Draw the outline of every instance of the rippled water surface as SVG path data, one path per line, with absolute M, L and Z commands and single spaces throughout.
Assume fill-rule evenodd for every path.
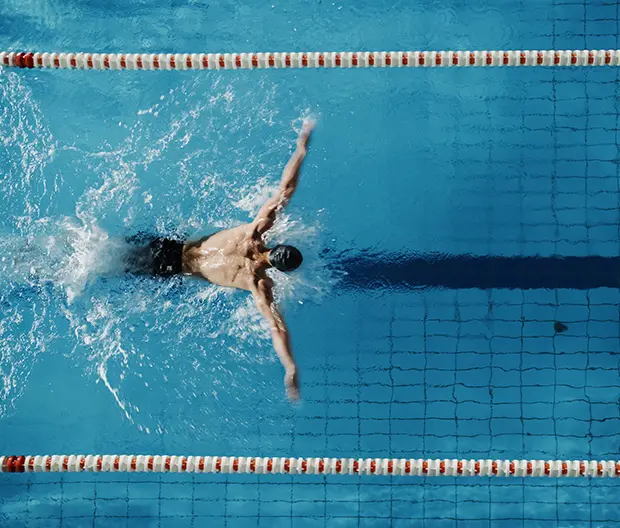
M 0 452 L 11 454 L 82 453 L 143 453 L 303 456 L 617 459 L 620 327 L 618 304 L 619 212 L 617 70 L 581 69 L 187 72 L 0 71 L 0 307 Z M 618 7 L 609 3 L 507 2 L 227 2 L 49 2 L 0 4 L 0 48 L 8 50 L 146 52 L 451 49 L 618 49 Z M 95 477 L 4 476 L 0 481 L 0 524 L 78 526 L 325 526 L 415 525 L 442 521 L 444 525 L 610 525 L 618 513 L 612 488 L 605 483 L 437 482 L 356 479 Z M 156 280 L 124 276 L 120 265 L 127 237 L 139 232 L 178 237 L 198 236 L 249 221 L 276 186 L 303 118 L 311 114 L 318 122 L 296 197 L 273 231 L 271 242 L 292 241 L 306 256 L 300 273 L 275 278 L 301 371 L 302 403 L 292 407 L 284 398 L 281 370 L 260 317 L 247 295 L 188 279 Z

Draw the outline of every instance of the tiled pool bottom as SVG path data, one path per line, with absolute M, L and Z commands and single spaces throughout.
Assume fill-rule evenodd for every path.
M 138 445 L 140 452 L 177 454 L 270 455 L 445 458 L 616 459 L 618 440 L 618 291 L 611 289 L 542 291 L 475 290 L 402 292 L 359 298 L 343 294 L 319 309 L 330 314 L 328 326 L 318 335 L 300 320 L 298 340 L 313 337 L 318 348 L 337 345 L 338 353 L 303 358 L 304 404 L 281 415 L 266 401 L 256 401 L 264 420 L 232 426 L 214 420 L 214 433 L 221 439 L 230 437 L 230 453 L 213 453 L 198 439 L 147 440 Z M 469 526 L 613 526 L 619 513 L 615 480 L 571 480 L 459 478 L 227 476 L 83 474 L 51 475 L 5 475 L 0 486 L 0 520 L 10 526 L 327 526 L 384 526 L 390 519 L 393 526 L 453 525 L 464 521 Z M 104 439 L 100 442 L 126 453 L 126 442 Z M 60 449 L 71 444 L 67 438 L 53 442 Z M 39 445 L 33 437 L 24 444 Z M 332 341 L 337 324 L 338 343 Z M 172 412 L 161 420 L 174 420 Z M 565 326 L 557 333 L 556 322 Z
M 461 523 L 477 527 L 502 526 L 614 526 L 618 517 L 618 502 L 615 482 L 607 480 L 519 480 L 475 478 L 434 479 L 319 477 L 296 478 L 277 476 L 263 477 L 225 476 L 131 475 L 88 475 L 19 475 L 9 488 L 5 480 L 0 487 L 0 521 L 7 526 L 109 527 L 114 526 L 175 527 L 304 527 L 351 526 L 373 527 L 386 526 L 454 526 Z

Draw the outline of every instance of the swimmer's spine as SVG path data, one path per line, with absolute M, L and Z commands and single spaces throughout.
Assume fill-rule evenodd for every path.
M 620 66 L 620 50 L 510 50 L 486 51 L 423 51 L 347 52 L 239 53 L 207 54 L 139 54 L 117 53 L 106 54 L 92 53 L 0 52 L 0 66 L 20 68 L 77 69 L 86 70 L 194 70 L 344 68 L 457 67 L 507 67 L 532 66 L 555 67 Z
M 0 456 L 0 473 L 57 472 L 128 472 L 183 473 L 260 474 L 285 474 L 298 475 L 302 474 L 412 476 L 431 477 L 435 476 L 528 477 L 587 477 L 620 478 L 620 461 L 517 460 L 398 459 L 376 458 L 357 459 L 349 458 L 298 458 L 183 456 L 112 455 L 50 455 L 46 456 Z

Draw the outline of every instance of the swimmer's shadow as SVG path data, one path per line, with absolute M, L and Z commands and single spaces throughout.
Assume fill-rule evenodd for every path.
M 331 251 L 325 251 L 324 256 L 334 258 L 336 265 L 346 275 L 340 283 L 341 288 L 380 289 L 418 289 L 431 287 L 451 289 L 570 289 L 585 290 L 595 288 L 620 288 L 620 257 L 589 256 L 585 257 L 516 257 L 399 253 L 376 253 L 366 252 L 354 255 L 349 252 L 335 257 Z

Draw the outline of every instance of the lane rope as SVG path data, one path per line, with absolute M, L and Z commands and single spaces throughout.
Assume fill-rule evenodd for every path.
M 20 68 L 103 70 L 147 70 L 152 71 L 181 70 L 288 69 L 321 68 L 344 68 L 457 67 L 555 67 L 620 66 L 620 50 L 502 50 L 498 51 L 419 51 L 331 52 L 253 53 L 193 54 L 61 53 L 35 52 L 0 52 L 0 65 L 5 67 Z
M 349 475 L 417 476 L 428 477 L 446 476 L 513 477 L 585 477 L 620 478 L 620 461 L 517 460 L 402 459 L 370 458 L 361 459 L 345 458 L 240 457 L 141 455 L 47 455 L 43 456 L 0 456 L 0 473 L 99 472 L 111 472 L 130 473 L 139 472 L 162 473 L 211 473 L 234 474 Z

